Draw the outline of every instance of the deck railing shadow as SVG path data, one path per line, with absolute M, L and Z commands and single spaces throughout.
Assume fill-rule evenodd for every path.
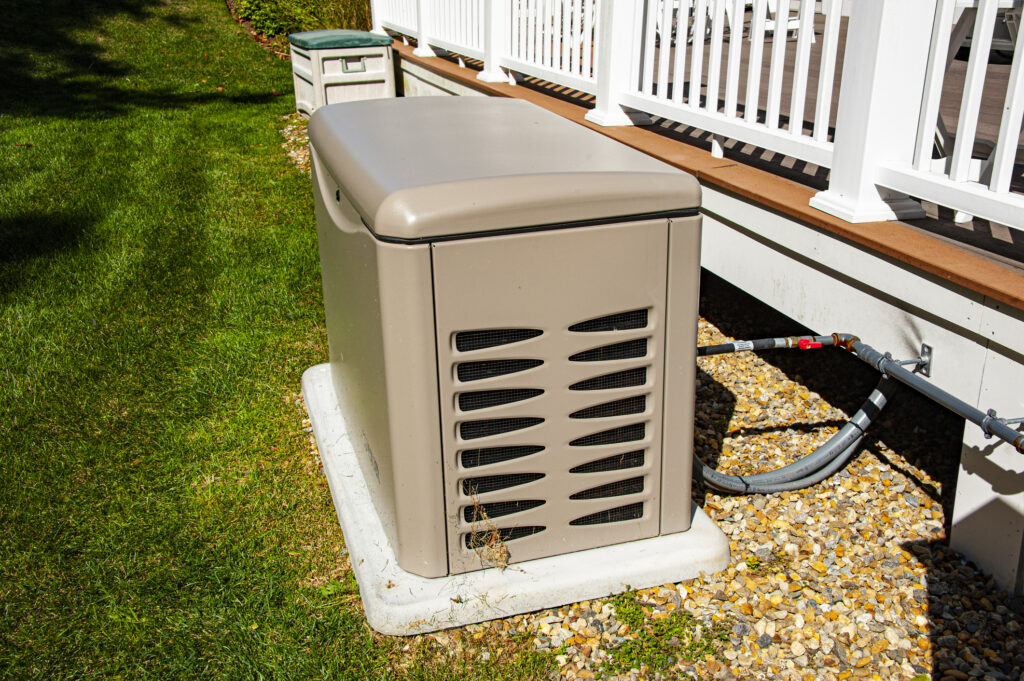
M 134 73 L 130 65 L 108 55 L 98 35 L 91 39 L 86 37 L 107 19 L 119 15 L 141 20 L 152 16 L 154 7 L 166 4 L 160 0 L 42 0 L 48 7 L 48 11 L 39 11 L 38 3 L 8 3 L 3 9 L 8 26 L 17 27 L 0 33 L 0 114 L 5 113 L 57 118 L 105 118 L 119 115 L 134 108 L 169 109 L 221 101 L 247 104 L 268 101 L 277 96 L 271 93 L 239 92 L 190 93 L 164 90 L 152 91 L 133 88 L 129 82 Z M 183 14 L 171 14 L 162 19 L 171 27 L 182 28 L 195 20 Z

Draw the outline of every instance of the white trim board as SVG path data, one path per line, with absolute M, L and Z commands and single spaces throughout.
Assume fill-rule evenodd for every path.
M 690 531 L 513 564 L 504 569 L 494 568 L 447 577 L 423 578 L 400 568 L 371 500 L 335 396 L 328 363 L 309 368 L 302 376 L 302 392 L 370 627 L 382 633 L 393 635 L 414 635 L 607 596 L 627 590 L 683 581 L 726 568 L 729 561 L 729 541 L 704 512 L 694 505 Z

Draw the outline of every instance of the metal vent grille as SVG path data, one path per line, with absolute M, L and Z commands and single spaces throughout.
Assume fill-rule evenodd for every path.
M 593 362 L 640 358 L 646 356 L 648 343 L 646 338 L 642 338 L 594 348 L 570 356 L 570 361 L 581 362 Z
M 483 503 L 464 507 L 464 520 L 468 523 L 476 523 L 517 513 L 541 506 L 547 502 L 543 500 L 517 500 L 503 502 Z
M 459 408 L 463 411 L 470 411 L 493 407 L 525 400 L 541 395 L 544 391 L 540 389 L 509 389 L 505 390 L 494 390 L 459 393 L 458 400 Z
M 591 514 L 572 520 L 569 524 L 572 526 L 582 526 L 613 523 L 639 519 L 643 517 L 643 502 L 639 502 Z
M 460 382 L 470 382 L 525 371 L 542 365 L 544 361 L 537 359 L 513 359 L 509 360 L 495 360 L 458 363 L 457 368 L 457 375 Z
M 465 331 L 457 333 L 455 337 L 456 349 L 461 352 L 467 352 L 516 343 L 542 335 L 542 331 L 538 329 L 514 328 L 500 329 Z
M 470 497 L 518 486 L 541 479 L 546 476 L 542 473 L 520 473 L 469 478 L 462 481 L 462 488 L 463 494 Z
M 500 543 L 506 543 L 545 531 L 545 526 L 524 526 L 523 527 L 497 528 L 491 530 L 472 532 L 465 535 L 465 548 L 472 550 Z
M 648 326 L 648 309 L 638 309 L 600 317 L 576 323 L 569 327 L 569 331 L 576 332 L 602 332 L 641 329 Z
M 645 454 L 644 450 L 638 450 L 620 454 L 579 465 L 570 469 L 570 473 L 580 473 L 578 474 L 624 470 L 639 467 L 643 465 L 645 460 Z
M 571 419 L 585 419 L 602 418 L 643 413 L 646 408 L 646 396 L 640 395 L 597 405 L 576 411 L 569 415 Z
M 642 440 L 645 436 L 645 424 L 638 423 L 607 430 L 585 436 L 574 440 L 570 442 L 570 446 L 575 447 L 585 447 L 612 444 Z
M 534 446 L 512 446 L 474 449 L 461 451 L 461 463 L 464 468 L 471 468 L 490 465 L 520 458 L 542 451 L 545 447 L 533 445 Z
M 530 417 L 532 418 L 510 418 L 490 419 L 460 423 L 460 436 L 465 440 L 477 439 L 529 428 L 544 422 L 542 418 Z
M 658 535 L 661 459 L 664 323 L 667 224 L 625 225 L 612 243 L 597 235 L 600 245 L 565 231 L 542 232 L 544 247 L 525 246 L 531 235 L 510 252 L 517 239 L 473 238 L 432 247 L 437 358 L 440 396 L 449 571 L 453 574 Z M 652 267 L 652 259 L 664 256 L 664 267 Z M 637 511 L 613 509 L 638 503 Z M 568 240 L 559 247 L 552 240 Z
M 644 478 L 642 476 L 618 481 L 596 487 L 576 493 L 570 496 L 570 500 L 581 500 L 623 496 L 630 494 L 641 493 L 644 489 Z
M 635 368 L 599 376 L 572 384 L 569 389 L 579 391 L 602 390 L 641 386 L 645 384 L 647 379 L 647 368 Z

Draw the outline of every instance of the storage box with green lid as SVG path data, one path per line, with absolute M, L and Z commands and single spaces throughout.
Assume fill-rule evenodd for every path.
M 302 32 L 289 35 L 296 109 L 310 116 L 317 108 L 329 104 L 366 99 L 393 97 L 395 93 L 394 75 L 391 48 L 392 40 L 390 36 L 361 31 L 339 29 Z

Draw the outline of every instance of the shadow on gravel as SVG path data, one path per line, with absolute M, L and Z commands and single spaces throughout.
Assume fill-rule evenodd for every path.
M 214 101 L 228 101 L 241 104 L 255 104 L 274 99 L 274 94 L 185 93 L 170 91 L 146 91 L 134 89 L 128 81 L 137 74 L 131 65 L 108 57 L 99 41 L 84 39 L 84 34 L 111 17 L 120 15 L 139 21 L 152 17 L 154 8 L 166 6 L 165 0 L 41 0 L 34 2 L 4 3 L 4 23 L 14 29 L 0 32 L 0 113 L 62 118 L 111 117 L 138 108 L 168 109 Z M 169 13 L 162 19 L 170 27 L 180 27 L 194 21 L 185 15 Z
M 934 679 L 954 679 L 983 678 L 1004 681 L 1024 678 L 1024 649 L 1020 644 L 1024 627 L 1024 600 L 1010 597 L 997 586 L 993 578 L 987 578 L 959 553 L 949 548 L 944 541 L 904 543 L 903 548 L 913 553 L 927 569 L 926 589 L 915 593 L 915 601 L 926 603 L 933 654 L 932 669 L 928 670 Z
M 736 400 L 733 393 L 709 374 L 698 368 L 695 407 L 695 445 L 699 456 L 709 466 L 717 468 L 722 450 L 724 438 L 728 433 L 728 426 L 733 414 Z

